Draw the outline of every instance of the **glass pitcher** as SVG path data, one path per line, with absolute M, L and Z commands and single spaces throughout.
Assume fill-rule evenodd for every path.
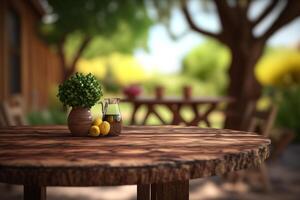
M 104 102 L 101 102 L 102 108 L 102 120 L 104 121 L 108 121 L 110 124 L 110 128 L 109 135 L 112 136 L 116 136 L 121 134 L 122 126 L 122 119 L 120 110 L 119 105 L 120 99 L 118 98 L 108 98 L 104 99 Z

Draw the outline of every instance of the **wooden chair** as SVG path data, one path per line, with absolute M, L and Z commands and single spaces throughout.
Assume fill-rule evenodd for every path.
M 27 122 L 25 118 L 25 114 L 24 103 L 21 97 L 22 96 L 17 95 L 15 96 L 14 96 L 8 100 L 4 100 L 4 101 L 0 103 L 0 127 L 12 126 L 19 125 L 25 125 L 28 123 Z M 9 184 L 5 184 L 4 186 L 6 191 L 11 191 L 12 189 L 12 185 Z
M 267 109 L 263 111 L 257 111 L 255 102 L 251 102 L 247 107 L 243 121 L 242 126 L 242 130 L 252 132 L 256 132 L 262 135 L 271 139 L 272 143 L 271 156 L 269 157 L 273 160 L 277 159 L 282 152 L 284 151 L 288 144 L 290 144 L 296 135 L 293 131 L 286 128 L 278 127 L 274 127 L 274 123 L 277 115 L 277 106 L 272 105 Z
M 273 128 L 274 124 L 277 114 L 277 106 L 273 105 L 273 104 L 267 109 L 263 111 L 261 111 L 257 110 L 256 105 L 256 101 L 252 101 L 254 102 L 249 103 L 246 110 L 244 118 L 242 124 L 242 129 L 246 131 L 259 133 L 260 134 L 266 137 L 270 138 L 272 128 Z M 263 162 L 260 167 L 256 170 L 255 170 L 261 181 L 266 192 L 267 191 L 271 191 L 271 183 L 269 177 L 268 170 L 265 162 Z M 243 172 L 243 177 L 245 178 L 250 175 L 251 176 L 252 175 L 247 173 Z
M 26 125 L 27 123 L 25 116 L 24 102 L 23 101 L 21 97 L 22 96 L 14 96 L 8 100 L 3 101 L 0 106 L 1 116 L 2 119 L 1 125 L 8 126 L 22 125 Z
M 0 127 L 10 126 L 21 125 L 26 125 L 27 123 L 25 116 L 25 112 L 24 101 L 23 101 L 21 96 L 17 95 L 15 96 L 14 96 L 8 100 L 1 102 L 0 107 Z M 12 189 L 12 185 L 6 184 L 4 186 L 6 191 L 11 191 Z
M 278 128 L 274 128 L 274 124 L 277 114 L 277 106 L 272 104 L 269 108 L 262 111 L 257 110 L 256 106 L 256 102 L 253 101 L 247 105 L 246 111 L 242 122 L 241 129 L 245 131 L 255 132 L 271 139 L 272 143 L 271 154 L 270 158 L 274 160 L 281 154 L 294 137 L 294 133 L 286 129 Z M 244 180 L 249 183 L 254 176 L 258 176 L 260 183 L 262 183 L 265 191 L 269 192 L 272 189 L 270 180 L 269 178 L 268 169 L 265 163 L 262 163 L 261 166 L 253 171 L 248 170 L 230 174 L 227 178 L 229 177 L 229 180 L 235 179 L 235 181 L 240 180 Z M 279 143 L 275 144 L 272 139 L 274 132 L 280 132 L 282 137 L 278 139 Z
M 270 137 L 271 131 L 273 127 L 277 114 L 277 106 L 273 105 L 273 104 L 267 109 L 263 111 L 261 111 L 257 110 L 256 106 L 256 102 L 250 102 L 246 109 L 245 115 L 242 122 L 242 127 L 240 128 L 246 131 L 258 133 L 266 137 Z
M 272 130 L 271 138 L 272 142 L 272 146 L 273 146 L 270 158 L 272 161 L 277 160 L 284 151 L 288 145 L 292 142 L 295 137 L 295 132 L 287 128 L 277 128 Z
M 6 120 L 4 116 L 4 112 L 3 111 L 2 106 L 0 106 L 0 127 L 3 127 L 8 126 Z
M 267 137 L 270 135 L 270 131 L 274 123 L 276 116 L 277 110 L 276 106 L 270 106 L 270 108 L 265 111 L 261 112 L 256 109 L 256 100 L 248 104 L 245 112 L 243 116 L 243 119 L 241 124 L 240 129 L 244 131 L 254 132 L 258 133 Z M 254 175 L 259 177 L 260 181 L 263 185 L 265 191 L 271 191 L 271 185 L 266 165 L 264 162 L 258 169 L 250 170 L 243 170 L 226 174 L 222 177 L 227 181 L 236 183 L 241 182 L 245 182 L 250 183 L 253 181 Z

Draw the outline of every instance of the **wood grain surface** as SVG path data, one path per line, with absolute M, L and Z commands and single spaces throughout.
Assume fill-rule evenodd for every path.
M 146 184 L 179 181 L 215 175 L 220 175 L 226 172 L 258 166 L 268 157 L 270 140 L 256 134 L 229 130 L 215 129 L 203 129 L 195 127 L 161 126 L 136 126 L 124 127 L 121 135 L 116 137 L 101 137 L 97 138 L 83 137 L 72 137 L 66 126 L 21 126 L 0 129 L 0 182 L 29 185 L 50 186 L 86 186 L 109 185 Z

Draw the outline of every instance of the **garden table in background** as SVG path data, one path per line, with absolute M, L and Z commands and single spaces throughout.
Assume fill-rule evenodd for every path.
M 189 179 L 219 175 L 236 170 L 259 166 L 269 155 L 270 140 L 256 134 L 230 130 L 190 127 L 166 126 L 134 126 L 124 127 L 122 135 L 115 137 L 101 137 L 97 138 L 83 137 L 72 137 L 65 126 L 19 126 L 0 129 L 0 182 L 24 185 L 24 200 L 46 199 L 46 186 L 109 186 L 137 184 L 137 199 L 168 200 L 187 200 L 189 196 Z
M 229 103 L 233 102 L 233 99 L 229 97 L 192 97 L 188 99 L 180 97 L 170 97 L 156 98 L 140 97 L 135 98 L 130 98 L 122 99 L 122 102 L 127 102 L 133 104 L 133 109 L 130 124 L 137 125 L 136 116 L 140 108 L 144 106 L 147 108 L 147 112 L 142 121 L 141 125 L 145 125 L 148 118 L 151 114 L 155 115 L 160 121 L 163 125 L 169 124 L 174 125 L 178 125 L 182 123 L 189 126 L 198 126 L 200 122 L 204 122 L 208 127 L 212 126 L 209 120 L 209 115 L 218 108 L 218 105 L 225 103 Z M 172 122 L 166 122 L 157 110 L 157 106 L 163 106 L 169 109 L 172 114 Z M 185 120 L 182 114 L 181 109 L 184 105 L 190 107 L 195 117 L 190 121 Z M 200 108 L 206 107 L 204 110 Z

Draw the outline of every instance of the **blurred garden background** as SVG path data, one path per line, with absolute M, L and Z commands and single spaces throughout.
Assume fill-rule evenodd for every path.
M 59 46 L 63 45 L 64 59 L 61 67 L 65 71 L 63 76 L 68 76 L 76 71 L 84 73 L 93 73 L 104 86 L 105 97 L 115 96 L 122 97 L 124 88 L 137 84 L 142 90 L 144 96 L 154 96 L 155 86 L 164 86 L 166 96 L 182 96 L 182 88 L 187 85 L 192 86 L 193 96 L 219 96 L 228 95 L 229 77 L 228 73 L 231 60 L 230 49 L 219 41 L 191 30 L 180 9 L 180 2 L 142 1 L 136 4 L 113 2 L 68 2 L 50 1 L 43 4 L 46 8 L 46 14 L 41 20 L 42 25 L 38 26 L 43 39 L 47 41 L 53 51 L 59 53 Z M 296 121 L 299 115 L 297 103 L 299 92 L 298 86 L 300 61 L 299 52 L 300 36 L 299 19 L 294 21 L 278 31 L 267 42 L 261 58 L 255 66 L 255 76 L 259 83 L 263 86 L 261 99 L 265 102 L 275 99 L 280 106 L 277 123 L 299 131 L 299 126 Z M 60 113 L 61 105 L 57 99 L 57 84 L 52 84 L 48 90 L 48 101 L 46 105 L 28 114 L 29 124 L 65 124 L 65 113 Z M 190 9 L 197 23 L 204 27 L 213 31 L 221 28 L 212 4 L 207 1 L 191 1 Z M 266 0 L 254 2 L 249 12 L 250 16 L 257 16 L 270 2 Z M 266 29 L 277 15 L 276 10 L 256 28 L 256 32 Z M 129 123 L 126 113 L 130 112 L 130 105 L 122 104 L 124 122 Z M 158 124 L 154 117 L 150 117 L 149 124 Z M 94 110 L 94 115 L 101 114 L 97 106 Z M 97 24 L 101 14 L 103 23 Z M 37 94 L 34 101 L 40 101 Z M 65 38 L 62 45 L 60 38 Z M 87 37 L 89 42 L 85 45 L 85 41 Z M 223 125 L 216 123 L 217 128 Z M 114 11 L 115 16 L 109 14 Z
M 30 0 L 16 1 L 2 0 L 0 8 L 0 71 L 1 87 L 0 100 L 4 102 L 17 95 L 22 97 L 24 116 L 27 123 L 33 125 L 56 124 L 66 124 L 67 115 L 57 97 L 58 85 L 76 72 L 94 74 L 103 86 L 104 97 L 114 97 L 127 98 L 126 90 L 136 88 L 140 91 L 139 97 L 156 98 L 155 93 L 157 87 L 164 87 L 163 97 L 171 97 L 184 98 L 183 87 L 191 87 L 192 97 L 231 97 L 236 100 L 233 106 L 223 105 L 210 116 L 211 126 L 215 128 L 238 128 L 248 103 L 257 101 L 257 107 L 262 110 L 274 104 L 278 109 L 274 126 L 286 129 L 294 134 L 293 140 L 289 142 L 293 153 L 282 157 L 284 162 L 292 163 L 292 169 L 299 169 L 298 157 L 294 155 L 299 153 L 300 131 L 300 8 L 298 0 L 249 0 L 221 1 L 193 0 L 188 1 L 166 0 L 77 0 Z M 120 104 L 124 125 L 130 124 L 130 119 L 133 108 L 129 102 Z M 168 121 L 172 118 L 172 113 L 162 105 L 157 108 L 162 117 Z M 300 177 L 297 171 L 288 175 L 299 178 L 290 182 L 293 192 L 300 194 L 294 187 L 300 185 Z M 193 113 L 191 108 L 182 108 L 182 116 L 191 120 Z M 147 121 L 150 126 L 162 123 L 152 114 Z M 96 105 L 92 110 L 94 117 L 102 115 L 100 105 Z M 147 113 L 146 107 L 139 110 L 138 120 Z M 222 195 L 218 196 L 201 196 L 205 198 L 227 198 Z M 254 194 L 248 198 L 268 198 Z M 295 199 L 291 192 L 285 199 Z M 212 194 L 222 190 L 213 187 Z M 271 169 L 276 173 L 281 164 Z M 195 193 L 192 199 L 201 199 Z M 239 115 L 230 115 L 233 111 Z M 231 190 L 222 188 L 231 194 Z M 237 195 L 235 198 L 246 199 Z M 284 192 L 290 191 L 285 188 Z

